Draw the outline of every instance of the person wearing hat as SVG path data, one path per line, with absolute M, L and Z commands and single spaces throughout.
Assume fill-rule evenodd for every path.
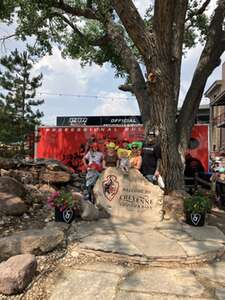
M 132 142 L 131 145 L 130 162 L 130 167 L 132 168 L 136 168 L 134 169 L 140 170 L 140 169 L 142 165 L 141 147 L 141 143 L 139 142 Z
M 150 131 L 147 136 L 142 151 L 142 166 L 141 170 L 142 174 L 146 177 L 146 179 L 153 183 L 156 182 L 156 181 L 160 174 L 159 173 L 159 166 L 161 157 L 161 153 L 159 144 L 157 142 L 156 135 L 154 131 Z
M 106 153 L 103 160 L 103 169 L 107 168 L 108 167 L 117 167 L 118 165 L 118 157 L 116 149 L 117 149 L 116 144 L 112 142 L 111 142 L 107 144 L 106 147 L 107 148 Z
M 102 164 L 103 157 L 103 153 L 98 150 L 98 144 L 96 143 L 92 143 L 89 150 L 84 157 L 83 160 L 84 165 L 87 170 L 88 170 L 88 166 L 93 163 L 95 163 L 101 166 Z
M 91 202 L 95 203 L 95 198 L 93 193 L 93 189 L 102 169 L 102 167 L 103 153 L 98 150 L 98 144 L 96 143 L 92 143 L 89 150 L 86 154 L 83 159 L 84 166 L 87 171 L 86 176 L 86 186 L 89 199 Z

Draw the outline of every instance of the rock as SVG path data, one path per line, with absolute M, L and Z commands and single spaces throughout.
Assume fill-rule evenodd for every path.
M 8 176 L 1 176 L 0 179 L 0 214 L 11 215 L 21 215 L 26 212 L 28 208 L 21 197 L 25 196 L 26 191 L 24 187 L 20 182 L 13 178 Z
M 0 171 L 0 175 L 3 176 L 9 176 L 9 172 L 10 173 L 8 170 L 2 169 Z
M 80 201 L 84 200 L 84 198 L 83 194 L 82 194 L 78 192 L 72 192 L 72 195 L 75 202 L 82 202 Z
M 3 169 L 7 170 L 12 169 L 16 167 L 18 163 L 18 161 L 12 159 L 0 158 L 0 168 Z
M 87 200 L 82 200 L 81 205 L 81 211 L 82 209 L 81 217 L 83 220 L 90 221 L 98 220 L 99 218 L 99 211 L 97 207 L 94 204 Z
M 37 262 L 35 256 L 29 254 L 20 255 L 14 256 L 10 258 L 6 261 L 0 264 L 0 293 L 7 295 L 15 294 L 23 291 L 26 286 L 31 282 L 33 278 L 37 268 Z
M 12 194 L 19 197 L 23 197 L 25 194 L 25 189 L 23 185 L 15 179 L 11 177 L 7 176 L 1 176 L 0 179 L 0 193 L 7 193 Z
M 27 212 L 28 208 L 27 206 L 21 198 L 11 194 L 5 193 L 0 192 L 0 215 L 5 214 L 3 215 L 15 216 L 19 216 Z
M 136 220 L 140 220 L 148 222 L 157 222 L 162 221 L 163 213 L 163 207 L 164 193 L 159 186 L 154 185 L 147 180 L 138 170 L 130 169 L 128 174 L 125 175 L 120 169 L 114 168 L 107 168 L 101 175 L 97 181 L 94 188 L 94 192 L 96 199 L 97 205 L 99 204 L 105 208 L 107 212 L 113 216 L 129 220 L 133 219 Z
M 5 176 L 9 176 L 14 178 L 20 182 L 24 184 L 28 184 L 33 182 L 33 177 L 31 172 L 30 171 L 18 170 L 10 170 L 5 172 Z
M 105 208 L 100 205 L 97 205 L 97 207 L 99 211 L 99 216 L 100 220 L 102 218 L 110 218 L 110 215 Z
M 40 191 L 46 193 L 52 193 L 56 191 L 56 189 L 55 189 L 51 186 L 47 184 L 42 184 L 44 185 L 40 185 L 39 190 Z
M 37 255 L 43 254 L 53 250 L 64 241 L 64 234 L 62 230 L 52 228 L 50 229 L 46 228 L 41 230 L 28 230 L 20 232 L 11 236 L 6 237 L 0 239 L 0 260 L 6 259 L 14 255 L 29 253 Z
M 71 177 L 72 176 L 68 173 L 64 171 L 50 171 L 46 170 L 46 171 L 41 172 L 40 177 L 40 179 L 44 181 L 44 182 L 51 183 L 66 183 L 70 181 Z

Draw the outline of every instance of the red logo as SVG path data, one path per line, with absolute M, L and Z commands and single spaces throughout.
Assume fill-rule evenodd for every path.
M 115 196 L 118 192 L 119 188 L 119 182 L 117 181 L 117 177 L 114 175 L 109 175 L 105 178 L 107 179 L 103 181 L 102 185 L 103 189 L 103 193 L 108 200 L 111 201 L 112 201 Z

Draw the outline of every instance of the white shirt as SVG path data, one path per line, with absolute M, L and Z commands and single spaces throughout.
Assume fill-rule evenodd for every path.
M 103 154 L 102 152 L 94 151 L 96 152 L 90 151 L 88 151 L 86 155 L 83 157 L 89 161 L 88 165 L 89 164 L 90 165 L 92 163 L 96 163 L 100 165 L 101 165 L 103 158 Z

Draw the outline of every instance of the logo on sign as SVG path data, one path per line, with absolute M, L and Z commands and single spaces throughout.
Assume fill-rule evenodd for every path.
M 119 188 L 119 182 L 117 181 L 117 177 L 114 175 L 109 175 L 106 177 L 106 181 L 105 179 L 102 184 L 103 188 L 103 193 L 108 200 L 111 201 L 112 201 L 115 196 L 118 192 Z
M 88 119 L 87 117 L 81 118 L 73 117 L 69 119 L 69 124 L 72 125 L 86 125 L 88 120 Z
M 70 208 L 69 208 L 63 211 L 63 220 L 67 223 L 69 223 L 73 217 L 74 211 Z
M 201 215 L 197 213 L 192 213 L 191 216 L 191 220 L 193 224 L 197 226 L 199 223 L 201 219 Z

